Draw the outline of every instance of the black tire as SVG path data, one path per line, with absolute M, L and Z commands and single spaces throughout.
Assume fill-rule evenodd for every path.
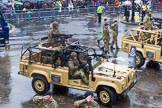
M 114 105 L 116 101 L 117 97 L 116 92 L 115 94 L 115 90 L 114 92 L 111 88 L 107 87 L 103 87 L 99 89 L 97 93 L 97 97 L 98 97 L 100 103 L 105 106 L 110 106 L 110 107 Z
M 136 54 L 136 67 L 139 68 L 144 65 L 145 61 L 145 58 L 143 58 L 142 54 L 138 52 Z
M 50 87 L 50 85 L 44 77 L 40 76 L 37 76 L 33 78 L 32 83 L 32 87 L 34 91 L 38 94 L 43 94 L 49 91 Z

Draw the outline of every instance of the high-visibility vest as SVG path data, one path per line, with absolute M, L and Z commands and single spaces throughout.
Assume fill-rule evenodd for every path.
M 146 5 L 142 5 L 142 11 L 146 11 Z
M 101 7 L 103 6 L 98 6 L 97 11 L 97 13 L 102 13 L 103 8 Z

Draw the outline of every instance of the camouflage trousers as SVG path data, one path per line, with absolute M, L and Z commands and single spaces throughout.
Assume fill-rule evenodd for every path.
M 109 40 L 104 40 L 104 53 L 110 52 L 109 51 Z
M 50 46 L 55 47 L 59 46 L 59 43 L 57 41 L 59 40 L 57 38 L 49 37 L 48 38 L 48 39 Z
M 111 46 L 112 48 L 115 43 L 116 47 L 117 48 L 118 48 L 117 39 L 117 35 L 113 35 L 113 38 L 111 44 Z
M 76 77 L 78 76 L 81 77 L 83 82 L 87 85 L 88 85 L 88 78 L 84 72 L 80 70 L 81 71 L 78 71 L 74 72 L 73 76 L 77 76 Z

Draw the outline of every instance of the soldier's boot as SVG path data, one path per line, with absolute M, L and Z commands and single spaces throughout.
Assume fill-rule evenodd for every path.
M 110 48 L 112 49 L 116 49 L 111 45 Z

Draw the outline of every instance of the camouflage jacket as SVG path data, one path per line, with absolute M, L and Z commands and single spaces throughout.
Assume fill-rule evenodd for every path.
M 78 60 L 74 60 L 70 58 L 68 62 L 68 65 L 71 72 L 73 72 L 77 70 L 79 65 L 79 61 Z
M 99 104 L 95 101 L 91 102 L 87 102 L 86 99 L 82 99 L 84 100 L 75 101 L 74 103 L 74 107 L 77 108 L 100 108 Z
M 110 40 L 109 30 L 104 28 L 103 29 L 103 40 Z
M 151 16 L 147 15 L 146 15 L 143 22 L 145 30 L 146 29 L 147 30 L 151 30 L 152 28 L 152 23 Z
M 118 34 L 118 24 L 113 24 L 109 27 L 113 30 L 113 36 L 117 36 Z
M 58 39 L 57 35 L 56 37 L 55 34 L 59 34 L 60 33 L 58 29 L 51 29 L 48 34 L 48 41 L 50 44 L 54 46 L 54 45 L 57 46 L 59 45 L 57 45 L 59 37 Z
M 60 34 L 59 30 L 57 29 L 50 29 L 49 33 L 48 34 L 49 37 L 52 38 L 53 38 L 55 34 Z
M 58 105 L 57 103 L 53 98 L 51 102 L 47 101 L 42 97 L 44 96 L 36 96 L 33 98 L 33 102 L 36 103 L 39 108 L 58 108 Z

